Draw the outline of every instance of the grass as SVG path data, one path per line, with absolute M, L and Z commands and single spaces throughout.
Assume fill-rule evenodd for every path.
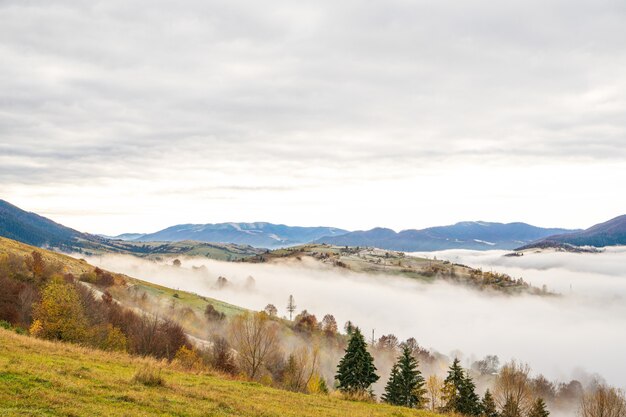
M 307 395 L 278 390 L 255 383 L 227 379 L 218 375 L 184 372 L 171 365 L 151 359 L 132 357 L 125 354 L 103 352 L 72 345 L 39 340 L 0 329 L 0 416 L 224 416 L 277 417 L 410 417 L 436 417 L 432 413 L 389 406 L 348 401 L 332 396 Z M 160 384 L 147 384 L 135 377 L 145 369 L 160 370 Z

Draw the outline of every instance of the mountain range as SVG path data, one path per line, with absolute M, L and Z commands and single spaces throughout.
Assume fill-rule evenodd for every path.
M 188 240 L 206 242 L 219 242 L 250 245 L 256 247 L 272 248 L 292 246 L 311 242 L 325 236 L 336 236 L 348 233 L 347 230 L 331 227 L 309 227 L 289 226 L 264 222 L 257 222 L 253 223 L 229 223 L 207 224 L 185 224 L 172 226 L 154 233 L 140 235 L 132 238 L 132 234 L 126 234 L 115 237 L 123 240 L 142 241 L 181 241 Z
M 532 248 L 550 247 L 585 246 L 600 247 L 620 245 L 626 245 L 626 215 L 622 215 L 605 222 L 597 224 L 587 229 L 570 233 L 553 235 L 518 248 L 520 250 Z
M 479 221 L 460 222 L 453 225 L 434 227 L 418 230 L 413 229 L 396 232 L 390 229 L 376 228 L 365 231 L 357 231 L 334 237 L 329 236 L 318 239 L 316 243 L 325 243 L 346 246 L 372 246 L 384 249 L 403 251 L 428 251 L 452 249 L 469 249 L 478 250 L 501 249 L 512 249 L 551 235 L 571 232 L 571 230 L 555 228 L 543 228 L 521 223 L 498 223 Z
M 376 228 L 365 231 L 350 231 L 333 227 L 298 227 L 262 222 L 246 223 L 190 224 L 177 225 L 149 234 L 129 233 L 110 238 L 77 231 L 34 213 L 25 211 L 5 201 L 0 199 L 0 235 L 12 239 L 36 246 L 58 248 L 65 251 L 131 253 L 146 256 L 153 254 L 180 253 L 204 253 L 208 251 L 224 251 L 224 257 L 240 257 L 257 253 L 253 247 L 270 249 L 310 243 L 324 243 L 341 246 L 367 246 L 390 250 L 407 251 L 427 251 L 451 249 L 472 249 L 476 250 L 528 248 L 571 245 L 596 247 L 616 245 L 626 245 L 626 214 L 584 230 L 572 230 L 556 228 L 542 228 L 523 223 L 497 223 L 480 221 L 462 222 L 447 226 L 434 227 L 418 230 L 412 229 L 399 232 L 384 228 Z

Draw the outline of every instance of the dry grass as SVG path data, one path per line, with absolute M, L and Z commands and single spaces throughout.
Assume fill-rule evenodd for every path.
M 332 396 L 306 395 L 269 388 L 256 383 L 231 380 L 207 373 L 193 373 L 181 371 L 166 363 L 147 358 L 132 357 L 122 353 L 97 351 L 72 345 L 39 340 L 0 329 L 0 416 L 240 416 L 263 417 L 316 417 L 320 416 L 341 417 L 434 417 L 431 413 L 383 405 L 348 401 Z M 145 384 L 143 376 L 135 377 L 146 369 L 161 370 L 159 378 L 166 384 Z

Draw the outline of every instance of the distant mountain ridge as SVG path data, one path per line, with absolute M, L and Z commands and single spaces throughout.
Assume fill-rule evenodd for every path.
M 217 242 L 243 244 L 258 247 L 272 248 L 297 245 L 311 242 L 324 236 L 336 236 L 348 233 L 347 230 L 331 227 L 311 227 L 289 226 L 282 224 L 275 224 L 264 222 L 256 222 L 252 223 L 228 223 L 206 224 L 184 224 L 172 226 L 154 233 L 144 234 L 132 241 L 177 241 L 190 240 L 204 242 Z
M 0 236 L 6 237 L 15 240 L 28 244 L 41 247 L 57 247 L 62 249 L 69 250 L 79 246 L 79 240 L 89 239 L 89 235 L 80 232 L 52 221 L 35 213 L 25 211 L 3 200 L 0 200 Z
M 551 235 L 542 239 L 516 249 L 520 250 L 532 248 L 551 247 L 561 247 L 569 245 L 574 246 L 585 246 L 600 247 L 622 245 L 626 245 L 626 215 L 621 215 L 605 222 L 597 224 L 587 229 L 568 233 Z
M 390 229 L 376 228 L 365 231 L 357 231 L 338 236 L 328 236 L 318 239 L 315 243 L 325 243 L 344 246 L 371 246 L 383 249 L 402 251 L 428 251 L 452 249 L 469 249 L 478 250 L 501 249 L 512 249 L 524 244 L 555 234 L 570 232 L 572 230 L 557 228 L 542 228 L 519 222 L 506 224 L 480 221 L 472 221 L 470 222 L 460 222 L 453 225 L 433 227 L 419 230 L 412 229 L 396 232 Z

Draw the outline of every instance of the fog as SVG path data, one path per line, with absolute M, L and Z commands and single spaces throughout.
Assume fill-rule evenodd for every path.
M 326 312 L 334 314 L 340 327 L 349 319 L 360 326 L 369 340 L 373 328 L 377 337 L 391 332 L 402 340 L 414 336 L 421 345 L 449 355 L 461 354 L 463 364 L 468 367 L 472 361 L 488 354 L 497 354 L 502 360 L 517 359 L 529 363 L 536 373 L 540 372 L 550 379 L 565 381 L 575 378 L 584 381 L 597 372 L 609 383 L 626 389 L 626 371 L 623 360 L 626 343 L 626 274 L 622 271 L 626 261 L 626 248 L 617 248 L 598 254 L 541 253 L 512 258 L 503 257 L 504 252 L 443 251 L 426 255 L 509 274 L 562 293 L 561 297 L 511 296 L 490 294 L 443 282 L 426 284 L 412 279 L 361 274 L 327 266 L 310 259 L 278 264 L 229 263 L 198 258 L 181 258 L 183 267 L 177 268 L 165 263 L 158 263 L 129 256 L 108 256 L 89 258 L 88 262 L 106 269 L 177 289 L 194 292 L 254 310 L 261 310 L 270 302 L 277 307 L 281 316 L 287 315 L 285 309 L 288 295 L 294 294 L 298 310 L 306 309 L 321 319 Z M 215 284 L 218 276 L 225 276 L 231 285 L 219 290 Z M 248 276 L 254 277 L 255 285 L 253 289 L 245 287 Z

